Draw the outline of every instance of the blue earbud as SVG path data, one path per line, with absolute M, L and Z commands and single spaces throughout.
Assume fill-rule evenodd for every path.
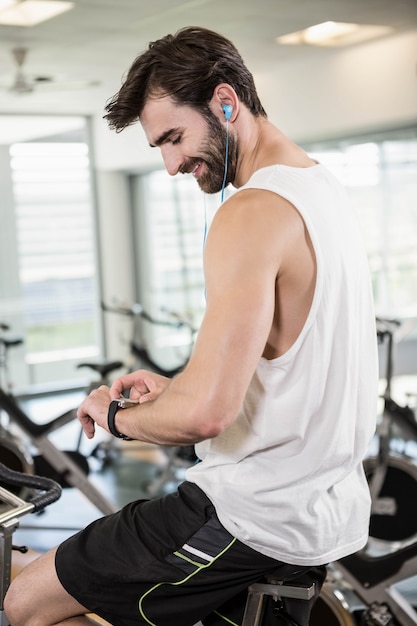
M 229 104 L 227 105 L 225 104 L 221 106 L 224 113 L 226 120 L 229 121 L 232 115 L 233 111 L 233 106 Z

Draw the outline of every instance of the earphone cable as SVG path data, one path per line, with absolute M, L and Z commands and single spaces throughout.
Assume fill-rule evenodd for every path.
M 224 200 L 224 195 L 226 182 L 228 167 L 228 162 L 229 140 L 229 131 L 228 127 L 229 123 L 227 119 L 226 120 L 226 144 L 225 157 L 224 174 L 221 192 L 221 202 L 225 201 Z

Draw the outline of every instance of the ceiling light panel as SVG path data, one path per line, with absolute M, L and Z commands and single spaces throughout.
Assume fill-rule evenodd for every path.
M 308 45 L 334 47 L 350 45 L 372 39 L 389 34 L 393 32 L 393 28 L 387 26 L 373 25 L 364 25 L 349 23 L 328 21 L 310 27 L 306 29 L 281 36 L 276 38 L 277 43 L 281 45 Z
M 73 8 L 74 3 L 62 0 L 27 0 L 10 2 L 6 0 L 0 0 L 0 25 L 31 27 L 50 19 Z

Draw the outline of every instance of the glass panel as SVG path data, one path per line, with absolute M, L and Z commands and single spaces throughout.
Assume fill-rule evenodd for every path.
M 357 212 L 362 226 L 371 268 L 376 307 L 379 315 L 403 318 L 417 317 L 417 292 L 415 288 L 417 277 L 417 214 L 415 204 L 417 193 L 417 128 L 406 131 L 391 132 L 370 137 L 327 143 L 305 146 L 311 155 L 328 166 L 346 186 L 352 198 L 353 206 Z
M 205 307 L 205 299 L 203 269 L 203 252 L 205 232 L 220 202 L 220 193 L 209 197 L 203 194 L 193 178 L 188 176 L 169 177 L 165 171 L 155 171 L 134 179 L 134 207 L 138 248 L 138 291 L 141 304 L 153 317 L 170 320 L 169 311 L 188 320 L 193 328 L 198 329 Z M 153 359 L 162 367 L 171 368 L 181 365 L 189 354 L 192 335 L 189 328 L 170 328 L 145 322 L 138 327 L 146 338 L 146 343 Z
M 49 135 L 12 143 L 9 148 L 10 171 L 12 198 L 9 214 L 13 220 L 16 245 L 8 251 L 15 259 L 20 304 L 14 306 L 15 316 L 8 319 L 12 328 L 21 332 L 24 339 L 24 349 L 20 356 L 24 358 L 25 366 L 16 366 L 19 388 L 35 383 L 45 385 L 55 381 L 69 381 L 86 376 L 75 368 L 80 359 L 98 355 L 100 351 L 100 332 L 96 276 L 95 227 L 90 175 L 89 149 L 86 137 L 86 120 L 82 118 L 63 118 L 61 133 L 56 118 L 52 118 L 53 132 Z M 45 132 L 47 125 L 44 118 L 41 126 Z

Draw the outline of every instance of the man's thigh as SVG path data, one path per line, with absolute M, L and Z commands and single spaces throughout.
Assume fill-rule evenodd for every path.
M 5 599 L 5 609 L 10 623 L 25 623 L 36 616 L 38 623 L 47 624 L 54 624 L 76 615 L 84 614 L 88 611 L 70 595 L 63 588 L 56 574 L 55 567 L 55 548 L 30 562 L 12 582 Z

